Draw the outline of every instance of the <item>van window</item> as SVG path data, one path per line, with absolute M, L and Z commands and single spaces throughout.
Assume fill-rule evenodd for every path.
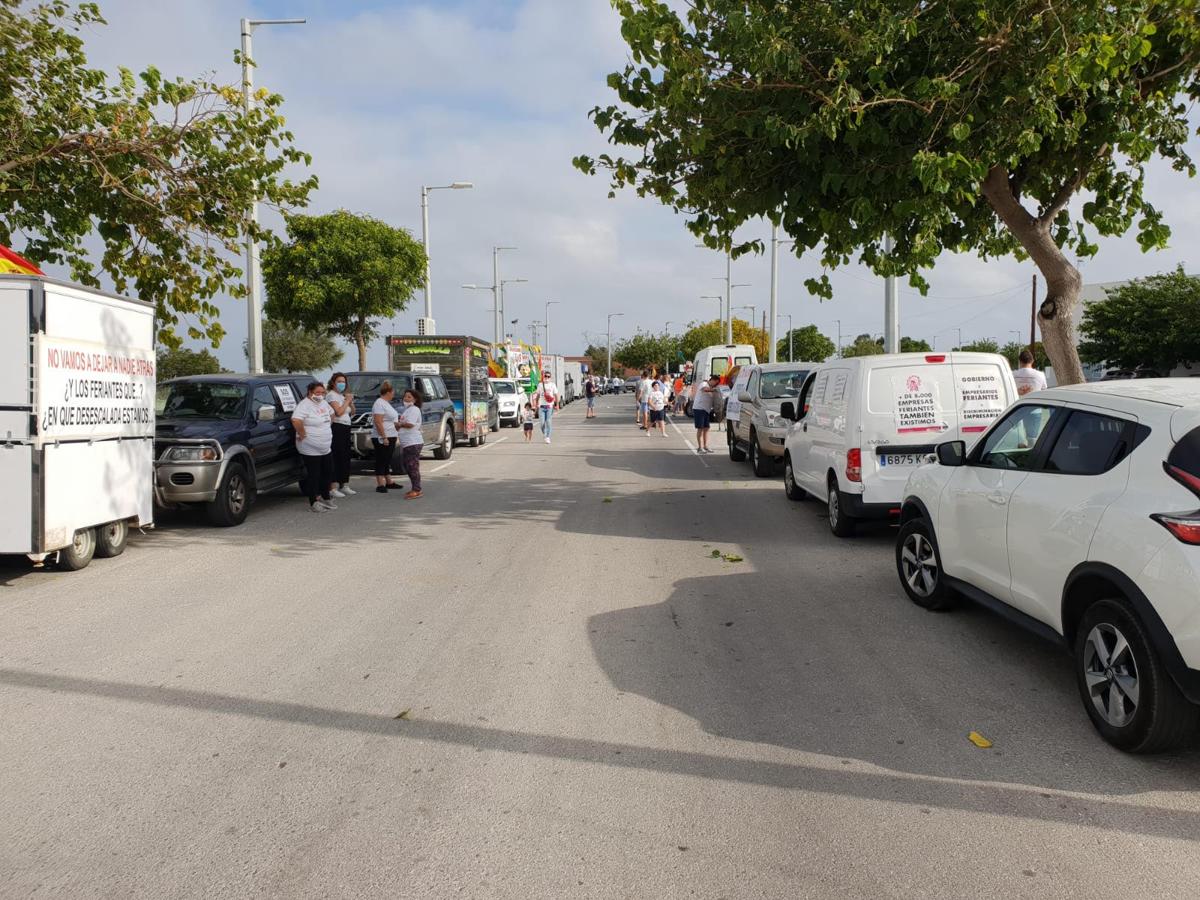
M 747 356 L 740 356 L 734 358 L 735 365 L 742 366 L 751 365 L 754 361 L 751 357 Z
M 830 372 L 826 370 L 819 373 L 813 386 L 807 401 L 810 406 L 819 403 L 823 403 Z
M 829 403 L 838 403 L 844 401 L 849 375 L 848 371 L 842 370 L 838 370 L 833 374 L 829 390 Z
M 1053 416 L 1054 408 L 1045 406 L 1028 404 L 1016 407 L 986 437 L 976 457 L 975 464 L 991 468 L 1032 470 L 1039 441 L 1046 432 L 1047 427 Z
M 758 371 L 754 371 L 751 375 L 745 389 L 752 397 L 756 396 L 759 386 L 760 375 Z
M 723 376 L 730 368 L 730 361 L 728 357 L 713 357 L 710 366 L 710 375 Z

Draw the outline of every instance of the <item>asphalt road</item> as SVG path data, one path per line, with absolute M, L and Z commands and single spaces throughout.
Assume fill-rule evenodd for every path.
M 903 598 L 892 565 L 892 532 L 885 527 L 846 542 L 831 537 L 816 504 L 787 502 L 779 479 L 755 479 L 745 464 L 689 452 L 684 431 L 646 437 L 633 427 L 631 399 L 604 398 L 600 419 L 585 422 L 582 402 L 558 415 L 554 444 L 523 445 L 520 433 L 504 429 L 483 449 L 458 448 L 449 467 L 427 459 L 425 497 L 414 502 L 366 491 L 319 517 L 294 495 L 265 498 L 237 530 L 210 529 L 198 515 L 169 515 L 117 560 L 98 560 L 80 574 L 32 571 L 25 560 L 0 560 L 0 897 L 19 897 L 817 897 L 1196 897 L 1200 890 L 1200 751 L 1148 759 L 1127 757 L 1101 743 L 1082 711 L 1062 652 L 971 606 L 949 614 L 926 614 Z M 974 730 L 995 742 L 983 750 L 966 740 Z

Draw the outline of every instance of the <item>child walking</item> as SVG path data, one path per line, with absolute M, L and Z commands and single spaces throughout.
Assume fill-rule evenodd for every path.
M 532 440 L 535 416 L 531 402 L 527 402 L 524 407 L 522 417 L 524 436 L 525 443 L 531 443 Z

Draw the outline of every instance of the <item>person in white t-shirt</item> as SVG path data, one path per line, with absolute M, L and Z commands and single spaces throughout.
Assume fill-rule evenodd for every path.
M 697 432 L 697 454 L 714 452 L 708 447 L 708 440 L 715 400 L 720 382 L 719 376 L 713 375 L 706 382 L 702 382 L 697 388 L 692 407 L 695 427 Z
M 1023 349 L 1019 355 L 1019 368 L 1013 372 L 1013 377 L 1016 384 L 1018 396 L 1023 396 L 1036 391 L 1047 389 L 1047 381 L 1045 375 L 1034 367 L 1035 357 L 1029 349 Z
M 649 426 L 645 436 L 650 437 L 650 430 L 656 427 L 665 439 L 666 435 L 665 424 L 665 412 L 667 400 L 666 392 L 662 383 L 656 380 L 652 382 L 651 388 L 647 395 L 647 402 L 649 417 Z
M 292 424 L 295 430 L 297 448 L 305 467 L 305 486 L 312 511 L 323 512 L 338 508 L 331 502 L 330 487 L 333 479 L 332 440 L 332 427 L 333 410 L 326 401 L 326 386 L 320 382 L 313 382 L 308 385 L 305 398 L 298 403 L 292 412 Z
M 408 389 L 402 396 L 402 407 L 396 426 L 402 457 L 402 465 L 411 482 L 411 488 L 405 495 L 405 499 L 415 499 L 422 496 L 420 467 L 420 455 L 424 446 L 422 427 L 421 396 L 416 390 Z
M 333 482 L 330 493 L 333 498 L 338 499 L 357 493 L 350 486 L 352 436 L 351 423 L 355 411 L 353 394 L 347 390 L 347 380 L 344 373 L 335 372 L 328 382 L 326 399 L 333 411 L 332 428 L 332 452 Z
M 380 395 L 372 406 L 372 443 L 374 451 L 376 485 L 376 493 L 387 493 L 389 489 L 395 489 L 401 487 L 391 478 L 391 462 L 394 454 L 397 435 L 395 424 L 399 415 L 392 402 L 394 398 L 394 389 L 390 381 L 384 381 L 380 388 Z
M 541 429 L 544 436 L 545 443 L 551 443 L 552 423 L 559 392 L 555 383 L 549 378 L 545 378 L 540 384 L 534 395 L 533 401 L 538 410 L 541 421 Z

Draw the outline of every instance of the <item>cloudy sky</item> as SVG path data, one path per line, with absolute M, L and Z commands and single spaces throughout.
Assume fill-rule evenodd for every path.
M 473 180 L 473 191 L 436 191 L 430 200 L 433 310 L 439 332 L 492 336 L 491 294 L 461 290 L 462 282 L 491 283 L 492 245 L 514 245 L 519 251 L 502 254 L 502 278 L 528 278 L 528 283 L 508 286 L 506 307 L 524 338 L 551 298 L 554 351 L 579 353 L 590 339 L 601 342 L 608 312 L 625 313 L 614 321 L 614 337 L 715 316 L 716 303 L 699 297 L 720 292 L 725 260 L 716 252 L 696 248 L 681 219 L 663 207 L 630 194 L 609 200 L 605 179 L 585 177 L 570 166 L 573 155 L 603 150 L 602 138 L 587 118 L 588 109 L 612 100 L 603 78 L 624 63 L 626 53 L 609 0 L 380 0 L 374 3 L 321 0 L 100 0 L 109 25 L 86 35 L 92 63 L 105 67 L 158 65 L 166 74 L 190 76 L 211 72 L 233 84 L 240 78 L 233 60 L 241 18 L 307 17 L 307 25 L 259 29 L 255 36 L 256 80 L 286 97 L 285 111 L 299 146 L 312 153 L 321 184 L 311 206 L 319 213 L 341 208 L 371 215 L 420 234 L 420 187 Z M 901 288 L 901 332 L 949 347 L 959 339 L 994 337 L 1003 343 L 1028 329 L 1031 265 L 946 255 L 931 274 L 930 298 Z M 801 281 L 819 269 L 813 260 L 784 256 L 780 266 L 780 309 L 799 325 L 810 323 L 847 342 L 860 332 L 881 333 L 883 283 L 861 268 L 834 273 L 835 300 L 821 303 L 806 294 Z M 1143 256 L 1132 238 L 1103 242 L 1101 254 L 1083 266 L 1088 283 L 1153 274 L 1196 259 L 1189 251 L 1200 226 L 1200 184 L 1159 165 L 1149 185 L 1149 198 L 1166 212 L 1176 234 L 1171 250 Z M 769 271 L 766 257 L 746 257 L 734 263 L 735 304 L 755 304 L 760 319 L 768 301 Z M 217 353 L 227 367 L 244 369 L 245 304 L 225 301 L 223 319 L 229 335 Z M 412 333 L 422 305 L 419 294 L 394 324 L 398 333 Z M 768 237 L 768 226 L 743 229 L 744 237 Z M 381 345 L 371 348 L 370 365 L 384 365 Z

